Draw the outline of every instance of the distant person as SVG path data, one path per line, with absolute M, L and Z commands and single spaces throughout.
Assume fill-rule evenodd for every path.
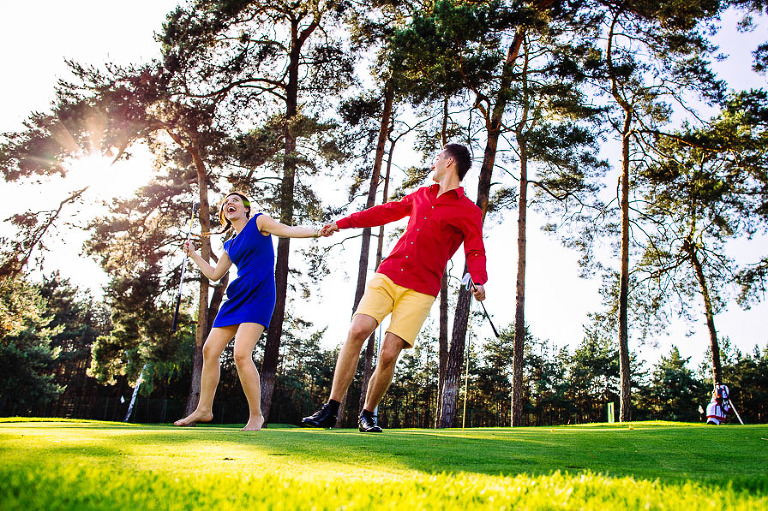
M 223 233 L 232 228 L 236 233 L 224 243 L 224 251 L 215 268 L 195 252 L 192 241 L 185 242 L 184 248 L 206 277 L 215 281 L 223 277 L 234 263 L 237 268 L 237 278 L 230 282 L 226 290 L 227 300 L 222 303 L 203 348 L 203 362 L 200 398 L 196 410 L 186 417 L 174 422 L 178 426 L 188 426 L 213 420 L 212 407 L 220 375 L 219 358 L 229 341 L 234 337 L 234 358 L 239 378 L 249 406 L 249 419 L 243 430 L 260 430 L 264 422 L 261 409 L 259 375 L 252 358 L 252 353 L 257 341 L 269 323 L 275 306 L 276 294 L 274 272 L 274 250 L 271 236 L 303 238 L 321 236 L 320 229 L 286 226 L 259 212 L 252 218 L 250 201 L 242 194 L 235 192 L 227 195 L 220 208 L 220 221 L 225 227 Z
M 729 388 L 725 385 L 716 385 L 713 392 L 713 396 L 711 401 L 708 405 L 706 410 L 707 424 L 719 425 L 725 423 L 727 415 L 731 410 L 731 407 L 729 403 Z
M 363 344 L 385 317 L 391 314 L 391 320 L 382 344 L 377 365 L 369 383 L 363 409 L 358 421 L 359 430 L 365 432 L 382 432 L 373 413 L 392 381 L 397 360 L 401 351 L 412 347 L 440 289 L 442 276 L 448 261 L 463 242 L 468 267 L 475 286 L 474 297 L 481 301 L 485 299 L 484 285 L 487 281 L 486 258 L 482 235 L 482 212 L 467 196 L 460 184 L 472 164 L 468 148 L 458 144 L 447 144 L 432 163 L 434 185 L 421 188 L 398 201 L 386 203 L 348 216 L 323 227 L 322 234 L 328 235 L 340 229 L 375 227 L 410 216 L 405 231 L 390 254 L 379 266 L 375 275 L 369 282 L 353 317 L 347 338 L 337 359 L 329 401 L 311 416 L 302 419 L 301 425 L 305 427 L 332 427 L 337 419 L 340 403 L 354 376 Z

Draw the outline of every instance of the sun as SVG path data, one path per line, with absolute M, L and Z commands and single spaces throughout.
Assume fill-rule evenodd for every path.
M 139 188 L 147 184 L 152 176 L 152 164 L 150 155 L 148 150 L 136 150 L 130 160 L 120 160 L 114 163 L 112 158 L 99 154 L 89 154 L 79 158 L 71 160 L 66 177 L 63 182 L 68 189 L 74 190 L 88 187 L 88 195 L 94 196 L 104 200 L 120 197 L 124 198 L 134 193 Z

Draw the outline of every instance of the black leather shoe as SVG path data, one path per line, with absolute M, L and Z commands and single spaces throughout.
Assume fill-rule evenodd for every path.
M 361 414 L 358 421 L 359 431 L 364 432 L 382 433 L 382 428 L 377 425 L 376 415 L 371 417 Z
M 337 416 L 331 410 L 329 404 L 324 404 L 320 409 L 310 416 L 302 418 L 301 427 L 326 428 L 332 428 L 335 424 L 337 420 Z

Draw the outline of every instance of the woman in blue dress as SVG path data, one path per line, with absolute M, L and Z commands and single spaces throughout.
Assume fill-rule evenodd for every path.
M 197 254 L 191 241 L 184 245 L 185 250 L 207 278 L 216 281 L 223 277 L 233 264 L 237 267 L 237 278 L 228 285 L 226 293 L 227 299 L 221 306 L 203 348 L 203 362 L 200 399 L 195 411 L 188 416 L 175 422 L 176 426 L 188 426 L 198 422 L 207 422 L 213 419 L 212 409 L 214 397 L 220 376 L 219 357 L 229 341 L 235 337 L 234 358 L 239 378 L 249 405 L 249 419 L 243 430 L 260 430 L 264 422 L 261 410 L 259 374 L 252 358 L 252 353 L 258 339 L 269 324 L 275 304 L 274 251 L 271 236 L 302 238 L 321 236 L 320 229 L 284 225 L 263 214 L 259 213 L 252 217 L 250 203 L 244 195 L 235 192 L 227 195 L 220 209 L 220 219 L 226 230 L 233 228 L 236 234 L 224 243 L 225 252 L 214 267 Z

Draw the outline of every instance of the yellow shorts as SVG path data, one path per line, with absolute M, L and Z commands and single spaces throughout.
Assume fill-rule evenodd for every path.
M 428 316 L 436 297 L 418 292 L 398 285 L 385 275 L 378 273 L 368 282 L 364 293 L 354 314 L 364 314 L 374 318 L 379 325 L 385 317 L 391 313 L 392 317 L 387 331 L 401 338 L 408 344 L 408 348 L 412 347 L 424 322 Z

